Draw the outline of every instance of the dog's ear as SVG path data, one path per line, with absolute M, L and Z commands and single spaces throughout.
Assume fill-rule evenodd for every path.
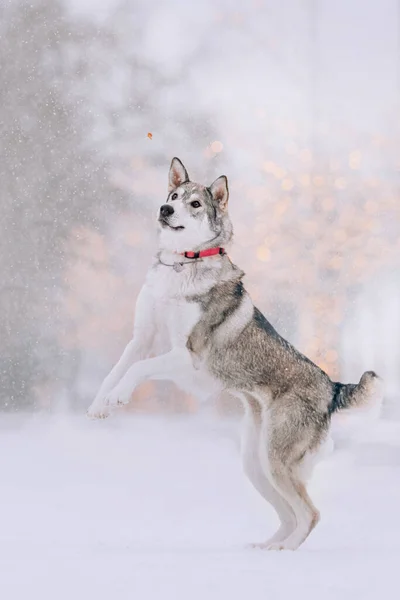
M 220 176 L 215 180 L 209 188 L 213 198 L 218 202 L 219 206 L 222 211 L 226 211 L 227 209 L 229 195 L 228 182 L 226 176 Z
M 169 173 L 169 181 L 168 190 L 169 192 L 178 187 L 189 180 L 188 174 L 182 162 L 175 156 L 172 160 Z

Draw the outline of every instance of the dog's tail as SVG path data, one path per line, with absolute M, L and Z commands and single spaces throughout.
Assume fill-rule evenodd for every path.
M 343 384 L 338 382 L 333 384 L 333 397 L 328 408 L 330 415 L 339 411 L 356 408 L 359 412 L 366 412 L 373 416 L 379 416 L 382 404 L 384 388 L 382 379 L 373 371 L 367 371 L 362 376 L 358 384 Z

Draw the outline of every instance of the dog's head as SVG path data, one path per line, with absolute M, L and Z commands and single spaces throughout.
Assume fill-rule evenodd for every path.
M 215 180 L 209 188 L 190 181 L 188 174 L 183 164 L 178 158 L 173 158 L 169 173 L 169 191 L 166 201 L 159 209 L 158 218 L 160 229 L 160 248 L 174 252 L 197 251 L 207 248 L 227 245 L 232 236 L 232 228 L 227 209 L 229 192 L 227 178 L 222 176 Z

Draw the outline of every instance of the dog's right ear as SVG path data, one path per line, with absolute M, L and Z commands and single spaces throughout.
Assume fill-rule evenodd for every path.
M 187 172 L 182 162 L 175 156 L 172 160 L 169 173 L 169 181 L 168 190 L 169 192 L 178 187 L 184 183 L 189 181 L 189 177 Z

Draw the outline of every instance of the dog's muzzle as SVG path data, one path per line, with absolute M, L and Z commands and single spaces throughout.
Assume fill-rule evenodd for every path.
M 170 204 L 165 204 L 160 207 L 159 214 L 159 219 L 158 219 L 160 223 L 163 228 L 167 227 L 168 228 L 177 231 L 185 229 L 183 226 L 174 226 L 169 222 L 169 218 L 174 214 L 174 209 Z
M 165 219 L 166 218 L 170 217 L 173 213 L 174 215 L 174 209 L 171 205 L 167 204 L 165 204 L 160 207 L 160 216 Z

